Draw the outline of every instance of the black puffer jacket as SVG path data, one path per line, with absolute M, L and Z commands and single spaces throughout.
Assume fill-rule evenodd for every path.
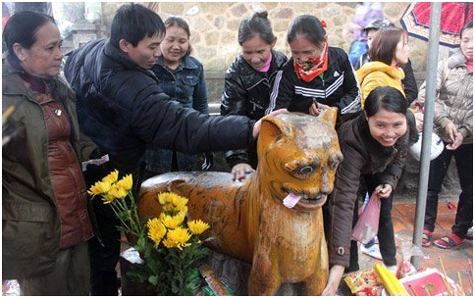
M 233 62 L 227 71 L 225 78 L 225 90 L 222 96 L 221 115 L 245 115 L 252 119 L 257 120 L 263 117 L 269 104 L 271 88 L 273 81 L 278 70 L 280 70 L 287 60 L 287 58 L 283 53 L 272 50 L 272 61 L 269 69 L 266 73 L 255 71 L 243 58 L 240 54 Z M 249 163 L 254 169 L 257 164 L 257 152 L 253 151 L 244 150 L 232 150 L 225 153 L 226 160 L 231 167 L 239 163 Z
M 235 116 L 231 117 L 212 117 L 181 106 L 178 102 L 170 100 L 158 85 L 158 80 L 152 72 L 140 67 L 123 54 L 106 40 L 95 40 L 71 53 L 65 67 L 65 76 L 77 94 L 77 106 L 80 125 L 85 134 L 91 137 L 102 150 L 108 153 L 112 161 L 122 170 L 132 172 L 140 165 L 147 145 L 189 153 L 193 153 L 245 148 L 253 143 L 252 130 L 254 122 L 246 117 Z

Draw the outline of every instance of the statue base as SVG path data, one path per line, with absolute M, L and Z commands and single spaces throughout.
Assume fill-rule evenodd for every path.
M 247 296 L 247 284 L 251 269 L 251 265 L 238 259 L 216 252 L 211 250 L 210 255 L 207 259 L 206 263 L 211 267 L 218 279 L 232 288 L 237 296 Z M 127 275 L 131 268 L 132 264 L 140 262 L 141 260 L 138 254 L 132 247 L 122 253 L 120 258 L 121 286 L 123 296 L 157 296 L 152 290 L 149 290 L 146 283 L 138 283 L 133 281 Z M 276 295 L 279 296 L 294 296 L 302 294 L 303 288 L 300 284 L 283 284 Z

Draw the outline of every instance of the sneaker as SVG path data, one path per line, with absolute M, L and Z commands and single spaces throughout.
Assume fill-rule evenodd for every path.
M 397 265 L 388 266 L 384 265 L 388 271 L 392 273 L 396 276 L 397 272 Z
M 450 249 L 455 247 L 463 243 L 464 239 L 460 237 L 453 233 L 450 233 L 450 234 L 439 239 L 433 242 L 435 246 L 436 246 L 443 249 Z
M 361 252 L 372 257 L 377 259 L 382 260 L 382 256 L 379 249 L 379 244 L 375 244 L 367 248 L 365 245 L 361 245 Z
M 473 240 L 473 227 L 472 227 L 467 231 L 467 235 L 466 233 L 465 239 L 472 240 Z
M 363 245 L 367 248 L 368 248 L 374 245 L 375 244 L 379 244 L 379 240 L 377 236 L 372 239 L 366 244 Z

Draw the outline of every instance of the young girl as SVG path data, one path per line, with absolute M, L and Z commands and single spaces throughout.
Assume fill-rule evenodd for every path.
M 274 83 L 270 104 L 267 113 L 273 110 L 281 108 L 287 108 L 291 111 L 297 111 L 317 116 L 320 109 L 326 109 L 330 107 L 337 107 L 340 116 L 361 111 L 359 88 L 351 64 L 346 53 L 341 49 L 329 46 L 325 29 L 316 17 L 309 15 L 301 15 L 294 20 L 288 29 L 287 40 L 291 49 L 292 57 L 278 74 Z
M 369 53 L 372 61 L 364 65 L 356 72 L 361 89 L 362 97 L 362 105 L 364 106 L 365 100 L 372 90 L 379 86 L 390 86 L 394 87 L 400 91 L 405 95 L 402 80 L 405 76 L 404 72 L 398 65 L 407 63 L 410 55 L 410 50 L 407 41 L 407 34 L 403 29 L 392 27 L 378 29 L 370 48 Z
M 238 35 L 238 41 L 242 49 L 242 53 L 233 62 L 227 72 L 225 78 L 225 90 L 222 96 L 221 115 L 245 115 L 252 119 L 257 120 L 264 116 L 270 100 L 270 88 L 278 70 L 280 70 L 287 59 L 283 53 L 273 50 L 277 39 L 273 34 L 271 25 L 267 17 L 267 12 L 253 13 L 252 17 L 244 19 L 240 23 Z M 241 180 L 245 178 L 246 174 L 251 173 L 256 168 L 257 162 L 257 152 L 254 150 L 235 150 L 225 152 L 226 159 L 228 163 L 232 168 L 232 172 L 234 179 Z
M 196 58 L 190 56 L 192 49 L 189 41 L 190 35 L 190 30 L 186 20 L 178 16 L 171 16 L 165 20 L 166 32 L 165 38 L 161 44 L 161 50 L 162 54 L 158 59 L 152 70 L 158 78 L 160 82 L 160 86 L 167 95 L 181 103 L 185 107 L 192 108 L 202 113 L 208 114 L 208 101 L 203 66 Z M 195 155 L 191 155 L 170 150 L 154 148 L 148 148 L 145 155 L 146 171 L 145 178 L 172 171 L 193 171 L 196 160 Z M 211 154 L 207 154 L 208 162 L 212 158 Z
M 330 218 L 326 218 L 328 235 L 330 263 L 331 269 L 328 283 L 322 295 L 334 295 L 337 289 L 345 267 L 349 267 L 350 271 L 358 270 L 358 260 L 357 247 L 354 240 L 350 248 L 352 226 L 355 205 L 360 178 L 363 177 L 368 187 L 369 194 L 377 191 L 381 201 L 378 236 L 384 264 L 394 272 L 396 268 L 396 248 L 391 214 L 392 204 L 392 194 L 401 175 L 408 147 L 416 141 L 418 136 L 413 114 L 407 110 L 407 104 L 404 95 L 394 87 L 378 87 L 369 94 L 363 112 L 358 117 L 345 122 L 338 130 L 339 140 L 344 159 L 337 170 L 334 189 L 329 199 Z

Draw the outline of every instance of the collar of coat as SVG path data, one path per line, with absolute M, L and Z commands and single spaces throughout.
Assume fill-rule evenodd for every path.
M 467 61 L 465 57 L 462 53 L 460 49 L 448 58 L 448 65 L 449 69 L 452 69 L 456 67 L 462 66 L 466 67 L 466 65 Z
M 8 54 L 4 54 L 2 58 L 2 94 L 29 94 L 29 97 L 33 98 L 33 96 L 26 86 L 23 80 L 20 76 L 23 70 L 12 66 L 9 61 Z M 65 85 L 60 83 L 60 79 L 56 77 L 48 81 L 48 84 L 53 92 L 53 97 L 58 100 L 62 101 L 63 97 L 69 96 L 73 101 L 75 98 L 70 90 Z
M 155 77 L 155 76 L 152 71 L 147 69 L 143 68 L 130 59 L 130 58 L 121 51 L 112 45 L 109 40 L 106 44 L 104 48 L 104 54 L 110 58 L 111 59 L 118 63 L 127 70 L 134 70 L 139 71 L 153 77 Z
M 198 65 L 196 64 L 190 56 L 185 56 L 180 63 L 176 70 L 177 71 L 184 69 L 189 69 L 191 70 L 198 69 Z M 156 64 L 160 66 L 165 69 L 167 69 L 167 68 L 164 61 L 163 55 L 159 57 Z
M 360 82 L 362 82 L 366 76 L 367 76 L 372 73 L 377 72 L 382 72 L 386 74 L 390 77 L 396 79 L 402 80 L 405 76 L 404 72 L 401 68 L 397 67 L 393 67 L 386 64 L 382 62 L 377 61 L 373 61 L 365 64 L 359 69 L 358 69 L 356 73 Z

